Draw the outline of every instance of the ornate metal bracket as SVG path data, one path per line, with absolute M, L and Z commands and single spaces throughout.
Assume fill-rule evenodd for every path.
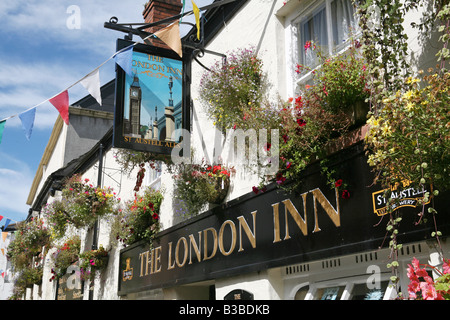
M 154 34 L 144 30 L 151 27 L 170 23 L 185 16 L 193 13 L 193 11 L 189 11 L 184 13 L 167 18 L 151 23 L 118 23 L 118 17 L 111 17 L 109 21 L 104 23 L 104 27 L 110 29 L 122 32 L 127 33 L 126 39 L 132 40 L 133 35 L 137 35 L 143 39 L 145 43 L 150 44 L 148 38 Z M 210 70 L 197 59 L 204 57 L 205 53 L 217 55 L 222 57 L 222 62 L 226 64 L 226 55 L 221 53 L 215 52 L 204 48 L 204 28 L 201 28 L 201 35 L 199 40 L 194 34 L 182 39 L 182 43 L 183 47 L 192 49 L 192 59 L 196 61 L 201 66 L 207 70 Z M 200 8 L 201 11 L 224 5 L 235 1 L 237 0 L 222 0 Z M 190 25 L 196 28 L 196 25 L 191 23 L 182 21 L 181 23 Z M 200 23 L 204 23 L 203 18 Z

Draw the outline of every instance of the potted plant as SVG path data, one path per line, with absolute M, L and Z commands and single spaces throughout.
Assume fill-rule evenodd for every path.
M 230 178 L 231 174 L 235 169 L 229 168 L 222 164 L 217 164 L 209 165 L 203 161 L 199 164 L 180 164 L 172 166 L 171 171 L 173 175 L 176 190 L 175 197 L 183 208 L 184 216 L 192 216 L 198 214 L 205 205 L 209 203 L 214 204 L 219 204 L 223 202 L 228 193 L 230 185 Z
M 109 258 L 109 251 L 105 250 L 105 249 L 101 244 L 98 249 L 86 251 L 80 254 L 80 275 L 82 280 L 87 280 L 87 279 L 91 280 L 94 278 L 96 271 L 101 272 L 105 270 L 108 264 Z
M 31 218 L 31 220 L 27 222 L 21 222 L 17 224 L 17 229 L 14 240 L 10 242 L 7 252 L 7 257 L 11 263 L 15 271 L 20 271 L 34 267 L 33 264 L 35 258 L 43 254 L 43 248 L 49 249 L 48 248 L 51 242 L 50 239 L 50 233 L 44 224 L 43 220 L 38 218 Z
M 91 227 L 97 219 L 115 213 L 119 201 L 116 198 L 112 188 L 106 187 L 105 188 L 95 187 L 89 183 L 89 179 L 82 180 L 79 175 L 75 175 L 67 180 L 62 190 L 62 198 L 54 201 L 44 208 L 44 213 L 55 238 L 61 238 L 65 234 L 67 226 L 71 225 L 76 228 Z
M 224 132 L 227 129 L 236 128 L 245 129 L 254 128 L 251 124 L 264 116 L 265 112 L 265 102 L 269 85 L 267 79 L 267 75 L 263 70 L 263 64 L 254 48 L 246 48 L 228 52 L 226 61 L 218 61 L 207 71 L 203 75 L 200 82 L 200 98 L 215 126 Z
M 127 202 L 124 207 L 114 219 L 112 226 L 111 237 L 112 244 L 116 245 L 119 240 L 121 242 L 126 246 L 141 240 L 144 240 L 151 244 L 157 233 L 160 229 L 160 217 L 159 219 L 160 206 L 163 199 L 163 195 L 161 191 L 148 188 L 141 195 L 136 194 L 135 199 Z
M 66 274 L 68 268 L 74 263 L 79 260 L 81 244 L 80 236 L 76 235 L 69 238 L 61 245 L 57 246 L 55 251 L 52 256 L 54 264 L 54 268 L 52 268 L 51 273 L 54 275 L 50 278 L 50 282 L 51 281 L 56 278 L 60 278 Z

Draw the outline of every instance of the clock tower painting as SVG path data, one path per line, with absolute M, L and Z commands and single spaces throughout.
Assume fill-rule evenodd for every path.
M 190 102 L 190 90 L 188 82 L 184 81 L 185 67 L 190 71 L 190 59 L 183 60 L 171 50 L 140 44 L 136 44 L 133 48 L 131 59 L 131 74 L 127 74 L 121 67 L 117 65 L 116 86 L 116 96 L 113 137 L 113 147 L 149 152 L 156 154 L 171 154 L 173 148 L 177 147 L 180 141 L 180 132 L 175 130 L 190 128 L 189 106 Z M 130 45 L 130 41 L 118 39 L 118 51 Z
M 141 109 L 142 93 L 139 82 L 139 78 L 135 74 L 133 82 L 130 87 L 129 115 L 130 126 L 131 136 L 136 136 L 136 137 L 140 136 L 140 127 Z

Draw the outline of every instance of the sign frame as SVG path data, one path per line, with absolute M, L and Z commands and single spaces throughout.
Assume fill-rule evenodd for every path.
M 174 141 L 170 139 L 172 134 L 167 137 L 168 131 L 173 131 L 177 129 L 184 129 L 190 131 L 190 110 L 191 100 L 190 91 L 191 65 L 190 52 L 183 52 L 183 58 L 173 51 L 169 49 L 138 43 L 134 45 L 133 52 L 133 69 L 138 75 L 136 57 L 148 56 L 149 61 L 152 56 L 156 64 L 146 63 L 146 67 L 150 65 L 154 66 L 165 59 L 175 63 L 182 68 L 180 75 L 178 68 L 170 68 L 171 74 L 178 70 L 168 82 L 167 92 L 164 92 L 165 97 L 159 96 L 159 92 L 153 92 L 154 85 L 151 90 L 148 85 L 145 85 L 146 91 L 151 93 L 152 97 L 164 102 L 167 97 L 168 102 L 163 111 L 155 109 L 156 113 L 152 119 L 149 112 L 145 113 L 149 116 L 148 126 L 141 125 L 141 115 L 140 111 L 138 116 L 139 122 L 131 125 L 131 120 L 126 118 L 125 114 L 127 113 L 131 116 L 130 108 L 131 100 L 131 92 L 129 95 L 124 91 L 131 87 L 127 82 L 130 83 L 131 79 L 120 66 L 116 64 L 115 104 L 113 134 L 113 147 L 151 153 L 157 155 L 170 156 L 173 148 L 178 147 L 179 141 Z M 164 131 L 160 131 L 152 125 L 158 123 L 158 115 L 167 117 L 168 107 L 172 108 L 172 115 L 169 115 L 173 122 L 171 128 L 164 127 Z M 123 39 L 117 39 L 117 51 L 134 44 L 134 42 Z M 139 110 L 144 110 L 148 110 L 154 106 L 145 105 L 140 105 L 145 93 L 140 91 L 139 98 Z M 170 77 L 160 72 L 156 76 L 150 68 L 146 74 L 156 79 Z M 172 106 L 170 101 L 172 97 L 172 89 L 168 83 L 171 81 L 175 91 L 176 100 L 172 99 Z M 174 108 L 175 110 L 178 123 L 181 119 L 181 126 L 175 127 L 174 112 Z M 165 69 L 163 65 L 158 71 L 164 70 L 169 75 L 169 68 Z M 141 83 L 144 76 L 141 76 L 137 78 Z M 153 129 L 149 130 L 150 121 Z M 144 135 L 145 127 L 149 128 Z M 138 65 L 143 68 L 143 62 Z M 155 107 L 162 108 L 155 103 Z M 147 80 L 149 83 L 156 80 Z M 129 102 L 125 101 L 128 96 Z M 181 117 L 179 115 L 181 107 Z M 155 138 L 159 136 L 164 138 Z

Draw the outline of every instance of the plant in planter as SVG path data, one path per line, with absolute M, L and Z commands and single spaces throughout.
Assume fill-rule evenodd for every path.
M 53 275 L 50 280 L 51 281 L 56 278 L 60 278 L 66 274 L 68 268 L 75 262 L 79 259 L 81 244 L 80 236 L 76 235 L 69 238 L 63 244 L 56 247 L 56 251 L 52 257 L 54 263 L 54 267 L 51 271 Z
M 140 195 L 136 195 L 135 199 L 126 203 L 125 208 L 115 217 L 112 225 L 111 238 L 112 244 L 116 245 L 118 240 L 126 246 L 141 240 L 145 240 L 151 245 L 154 238 L 160 229 L 159 215 L 161 203 L 163 199 L 163 195 L 161 191 L 148 188 Z
M 302 95 L 290 99 L 281 106 L 277 117 L 280 121 L 280 168 L 276 175 L 270 179 L 283 188 L 294 190 L 299 186 L 304 168 L 313 162 L 324 158 L 328 152 L 327 147 L 332 140 L 347 133 L 353 126 L 361 125 L 366 120 L 366 111 L 356 111 L 355 106 L 364 101 L 368 96 L 366 85 L 366 72 L 363 60 L 359 55 L 357 50 L 358 44 L 354 43 L 346 53 L 334 57 L 326 58 L 315 45 L 311 44 L 305 47 L 305 50 L 316 50 L 322 65 L 314 70 L 298 65 L 296 72 L 301 73 L 307 71 L 312 73 L 312 84 L 305 85 Z M 361 114 L 364 121 L 354 116 Z M 348 197 L 348 192 L 342 192 L 343 197 Z M 293 183 L 286 184 L 286 180 Z
M 98 218 L 111 214 L 115 214 L 116 208 L 118 202 L 112 189 L 108 187 L 104 188 L 96 187 L 89 183 L 88 178 L 82 181 L 80 176 L 76 175 L 66 181 L 62 191 L 62 198 L 51 203 L 43 210 L 55 238 L 60 238 L 65 234 L 67 226 L 71 225 L 77 228 L 88 227 L 92 226 Z
M 30 222 L 22 222 L 17 224 L 17 229 L 14 240 L 8 245 L 7 256 L 15 271 L 20 271 L 34 267 L 33 263 L 33 259 L 44 253 L 42 251 L 45 246 L 47 250 L 50 244 L 50 233 L 44 224 L 43 220 L 38 218 L 31 218 Z
M 105 250 L 103 246 L 100 245 L 99 249 L 86 251 L 80 254 L 80 275 L 82 280 L 88 280 L 86 279 L 92 280 L 95 276 L 96 271 L 101 272 L 105 270 L 108 264 L 109 258 L 109 251 Z
M 20 274 L 16 281 L 16 286 L 24 288 L 28 288 L 33 286 L 34 284 L 38 285 L 42 283 L 43 269 L 40 265 L 39 267 L 34 267 L 23 269 Z
M 228 192 L 230 184 L 230 175 L 234 168 L 228 168 L 222 164 L 210 165 L 203 162 L 200 164 L 179 164 L 171 168 L 173 175 L 176 189 L 175 193 L 175 197 L 180 205 L 184 207 L 185 216 L 193 216 L 199 213 L 202 208 L 208 203 L 217 204 L 221 203 L 225 198 Z
M 267 76 L 262 67 L 263 65 L 262 61 L 257 55 L 256 50 L 251 49 L 241 49 L 227 53 L 227 59 L 225 63 L 219 61 L 208 71 L 203 74 L 200 84 L 200 98 L 202 102 L 206 107 L 206 111 L 217 127 L 223 131 L 233 128 L 245 129 L 254 128 L 251 124 L 256 122 L 265 115 L 265 102 L 269 85 L 267 80 Z

